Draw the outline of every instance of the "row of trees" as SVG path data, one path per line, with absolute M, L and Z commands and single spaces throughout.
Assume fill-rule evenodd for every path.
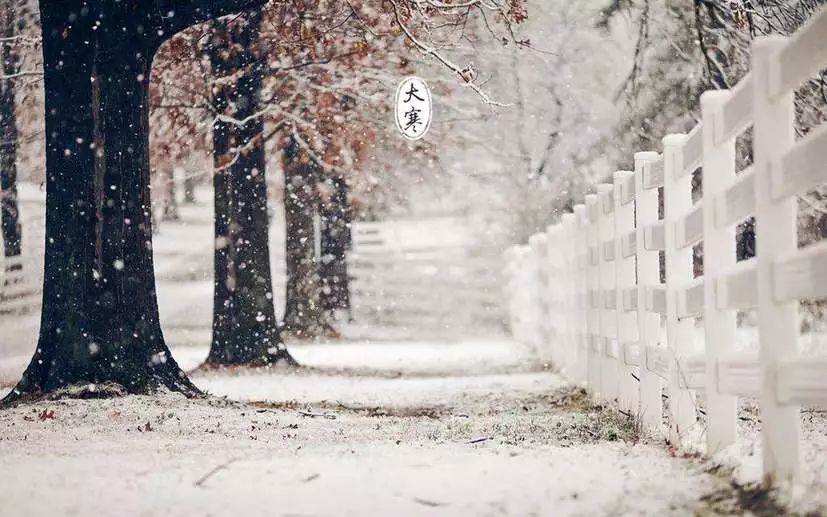
M 325 207 L 318 194 L 318 185 L 326 179 L 295 143 L 291 144 L 289 120 L 275 115 L 280 103 L 295 110 L 295 99 L 273 91 L 275 82 L 284 82 L 283 74 L 272 67 L 269 52 L 286 33 L 275 34 L 261 29 L 276 25 L 271 9 L 245 13 L 231 20 L 220 20 L 184 33 L 162 48 L 154 66 L 151 93 L 153 139 L 168 156 L 179 156 L 205 150 L 213 153 L 216 226 L 216 306 L 240 313 L 234 317 L 216 314 L 216 321 L 226 321 L 225 330 L 216 329 L 216 335 L 242 323 L 238 318 L 251 312 L 229 299 L 238 294 L 233 286 L 249 284 L 238 275 L 258 278 L 263 288 L 269 285 L 269 256 L 267 252 L 267 199 L 268 184 L 266 170 L 269 155 L 291 157 L 283 163 L 286 179 L 283 197 L 287 216 L 288 296 L 287 322 L 294 333 L 312 337 L 329 314 L 318 310 L 295 310 L 308 304 L 302 300 L 313 300 L 312 309 L 318 307 L 322 281 L 338 285 L 338 278 L 321 277 L 314 247 L 314 216 Z M 169 191 L 171 160 L 167 160 L 163 196 L 165 214 L 175 216 L 175 208 L 167 210 L 174 198 Z M 323 231 L 347 218 L 347 205 L 338 210 L 338 216 L 322 218 Z M 263 327 L 271 327 L 274 319 L 269 310 L 261 316 L 266 320 Z M 332 180 L 342 179 L 345 171 L 337 171 Z M 266 292 L 271 306 L 273 295 L 268 286 Z M 345 260 L 340 252 L 335 259 Z
M 489 27 L 500 25 L 508 32 L 526 16 L 522 2 L 465 2 L 458 4 L 396 0 L 381 3 L 286 0 L 263 6 L 254 0 L 177 0 L 92 3 L 81 0 L 39 0 L 45 113 L 47 214 L 43 306 L 39 342 L 32 361 L 6 402 L 78 384 L 94 390 L 100 383 L 116 383 L 129 392 L 144 392 L 161 387 L 190 394 L 198 392 L 170 356 L 159 323 L 152 255 L 149 124 L 153 106 L 172 120 L 168 132 L 194 138 L 209 120 L 214 165 L 216 250 L 213 340 L 208 363 L 261 365 L 291 359 L 285 348 L 274 313 L 269 255 L 266 165 L 267 143 L 281 152 L 284 172 L 289 278 L 286 327 L 299 334 L 320 323 L 316 313 L 342 304 L 340 255 L 347 241 L 348 187 L 360 182 L 348 176 L 358 170 L 366 149 L 375 144 L 384 110 L 371 92 L 383 92 L 381 77 L 396 77 L 409 69 L 405 53 L 413 49 L 435 58 L 486 100 L 483 90 L 437 49 L 439 35 L 460 33 L 473 15 L 484 16 Z M 321 205 L 325 218 L 321 240 L 334 259 L 318 265 L 313 257 L 308 215 Z M 197 67 L 194 81 L 181 81 L 180 70 Z M 9 84 L 17 72 L 7 70 L 2 79 Z M 173 39 L 176 34 L 198 23 L 203 24 Z

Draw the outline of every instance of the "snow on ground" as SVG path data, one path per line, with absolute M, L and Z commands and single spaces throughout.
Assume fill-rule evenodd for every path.
M 780 505 L 802 514 L 816 511 L 820 514 L 827 513 L 827 410 L 806 407 L 801 410 L 800 445 L 801 466 L 796 486 L 786 487 L 773 495 Z M 762 447 L 760 407 L 758 399 L 742 399 L 739 404 L 739 425 L 737 442 L 708 460 L 708 464 L 720 466 L 723 471 L 731 471 L 732 480 L 743 486 L 755 485 L 762 480 Z
M 724 479 L 704 471 L 703 463 L 673 457 L 657 441 L 644 437 L 623 417 L 595 407 L 557 375 L 537 367 L 514 342 L 471 342 L 444 345 L 446 361 L 441 361 L 437 343 L 367 345 L 349 344 L 296 348 L 296 355 L 317 368 L 295 373 L 263 372 L 242 375 L 229 371 L 195 374 L 195 383 L 211 392 L 256 401 L 247 403 L 219 399 L 188 400 L 176 395 L 98 400 L 46 401 L 0 412 L 0 515 L 225 515 L 239 513 L 281 515 L 577 515 L 610 514 L 689 515 L 709 508 L 702 496 L 726 488 Z M 324 370 L 336 360 L 365 368 L 335 373 Z M 417 365 L 403 358 L 416 357 Z

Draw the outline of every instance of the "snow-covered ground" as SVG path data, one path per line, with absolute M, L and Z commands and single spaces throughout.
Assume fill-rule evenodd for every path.
M 195 383 L 215 394 L 251 401 L 246 403 L 217 398 L 190 401 L 176 395 L 43 402 L 0 412 L 0 515 L 226 515 L 231 514 L 312 515 L 496 515 L 691 514 L 709 508 L 702 496 L 720 492 L 728 482 L 708 472 L 700 461 L 673 458 L 659 442 L 642 436 L 620 416 L 595 407 L 556 374 L 542 370 L 516 342 L 470 342 L 455 344 L 422 343 L 314 345 L 295 348 L 296 356 L 313 368 L 305 372 L 207 373 L 194 375 Z
M 752 435 L 731 456 L 707 460 L 673 454 L 659 438 L 643 435 L 633 421 L 610 409 L 597 406 L 564 379 L 537 363 L 529 349 L 508 340 L 470 340 L 459 343 L 419 342 L 349 342 L 293 346 L 294 355 L 308 367 L 302 371 L 197 371 L 192 379 L 213 397 L 192 401 L 174 394 L 109 399 L 45 401 L 0 412 L 0 515 L 226 515 L 238 513 L 281 515 L 596 515 L 619 514 L 678 515 L 739 513 L 747 509 L 768 516 L 792 508 L 826 508 L 822 483 L 799 489 L 793 501 L 784 496 L 771 497 L 754 486 L 733 485 L 729 470 L 719 465 L 756 456 Z M 205 357 L 206 347 L 182 346 L 174 352 L 184 365 L 195 366 Z M 746 463 L 736 477 L 745 482 L 755 469 Z

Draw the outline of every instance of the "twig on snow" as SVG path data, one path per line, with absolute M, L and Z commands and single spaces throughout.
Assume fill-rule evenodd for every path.
M 422 505 L 432 507 L 440 507 L 447 506 L 450 504 L 448 503 L 432 501 L 424 499 L 418 497 L 414 497 L 413 500 L 415 502 Z
M 203 487 L 203 485 L 207 480 L 218 472 L 227 468 L 238 459 L 236 458 L 231 458 L 224 463 L 219 465 L 210 471 L 208 472 L 194 483 L 194 486 Z
M 299 410 L 298 409 L 298 413 L 303 416 L 314 418 L 317 417 L 321 417 L 327 419 L 335 419 L 338 417 L 334 414 L 330 413 L 320 413 L 311 411 Z

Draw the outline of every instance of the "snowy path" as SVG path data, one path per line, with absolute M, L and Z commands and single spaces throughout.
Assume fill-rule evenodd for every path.
M 189 401 L 173 395 L 104 400 L 47 402 L 0 412 L 0 516 L 76 515 L 578 515 L 643 513 L 688 515 L 711 510 L 703 495 L 723 493 L 724 502 L 732 500 L 727 480 L 705 473 L 705 463 L 674 458 L 655 439 L 640 437 L 617 414 L 593 407 L 557 375 L 542 370 L 528 351 L 505 339 L 457 343 L 396 341 L 350 342 L 291 346 L 295 358 L 313 369 L 301 373 L 227 372 L 196 374 L 193 381 L 210 393 L 246 403 L 216 399 Z M 168 224 L 156 239 L 159 303 L 164 334 L 179 365 L 190 371 L 205 359 L 209 340 L 212 293 L 209 271 L 211 252 L 204 205 L 183 211 L 185 222 Z M 0 319 L 0 394 L 18 380 L 35 347 L 40 316 L 34 314 Z M 377 329 L 356 329 L 352 334 L 376 336 Z
M 539 369 L 516 343 L 491 341 L 459 343 L 408 343 L 317 345 L 295 348 L 298 358 L 321 369 L 358 367 L 361 371 L 245 374 L 212 373 L 195 375 L 196 384 L 215 393 L 256 402 L 188 401 L 174 395 L 103 400 L 47 402 L 0 413 L 0 515 L 295 515 L 528 515 L 663 514 L 688 515 L 709 509 L 701 496 L 724 489 L 727 481 L 705 472 L 703 463 L 674 458 L 656 442 L 636 435 L 620 416 L 593 406 L 555 374 Z M 54 418 L 42 417 L 44 408 L 54 411 Z

